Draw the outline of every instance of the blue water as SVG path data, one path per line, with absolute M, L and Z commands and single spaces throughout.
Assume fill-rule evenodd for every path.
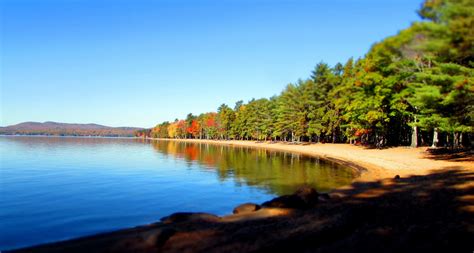
M 263 202 L 277 195 L 288 193 L 303 184 L 309 184 L 323 191 L 352 182 L 353 174 L 349 169 L 313 158 L 302 157 L 297 155 L 260 150 L 199 144 L 188 144 L 173 142 L 152 142 L 134 139 L 56 137 L 17 137 L 0 137 L 0 250 L 11 249 L 67 239 L 151 223 L 157 221 L 162 217 L 178 211 L 190 211 L 209 212 L 222 215 L 230 213 L 233 207 L 244 202 Z

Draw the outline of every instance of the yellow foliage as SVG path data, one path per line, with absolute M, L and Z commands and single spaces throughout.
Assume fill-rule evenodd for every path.
M 171 123 L 168 127 L 168 132 L 169 138 L 175 138 L 177 134 L 178 124 L 176 123 Z

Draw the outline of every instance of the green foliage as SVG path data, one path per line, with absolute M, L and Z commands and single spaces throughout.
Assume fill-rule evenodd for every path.
M 426 0 L 418 12 L 426 21 L 413 23 L 410 27 L 373 45 L 365 57 L 355 61 L 351 58 L 344 65 L 339 63 L 332 67 L 322 62 L 317 64 L 308 79 L 287 85 L 280 95 L 267 99 L 253 99 L 246 103 L 238 100 L 233 109 L 224 104 L 217 109 L 217 113 L 207 113 L 196 116 L 189 114 L 186 120 L 160 124 L 148 132 L 142 130 L 141 135 L 146 134 L 152 137 L 234 139 L 342 142 L 360 142 L 379 146 L 390 145 L 409 145 L 412 126 L 418 128 L 420 136 L 414 138 L 424 138 L 424 143 L 429 144 L 426 136 L 432 136 L 434 131 L 446 137 L 445 145 L 460 146 L 463 137 L 472 138 L 474 121 L 474 0 Z

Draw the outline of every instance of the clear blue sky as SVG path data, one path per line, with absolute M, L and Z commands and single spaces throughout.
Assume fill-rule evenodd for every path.
M 340 61 L 363 56 L 372 44 L 409 26 L 411 22 L 419 20 L 416 11 L 422 0 L 164 0 L 115 0 L 0 0 L 1 10 L 1 122 L 2 126 L 28 121 L 52 121 L 76 123 L 96 123 L 114 126 L 129 126 L 150 127 L 161 121 L 185 117 L 188 112 L 195 114 L 215 110 L 222 102 L 233 106 L 236 101 L 271 96 L 280 92 L 286 84 L 308 76 L 317 62 L 324 61 L 332 65 Z

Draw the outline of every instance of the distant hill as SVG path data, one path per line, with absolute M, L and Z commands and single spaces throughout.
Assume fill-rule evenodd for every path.
M 0 134 L 7 135 L 40 135 L 63 136 L 93 136 L 116 137 L 121 137 L 134 136 L 134 132 L 142 128 L 126 127 L 112 127 L 95 124 L 76 124 L 52 122 L 24 122 L 18 124 L 4 127 L 0 127 Z

